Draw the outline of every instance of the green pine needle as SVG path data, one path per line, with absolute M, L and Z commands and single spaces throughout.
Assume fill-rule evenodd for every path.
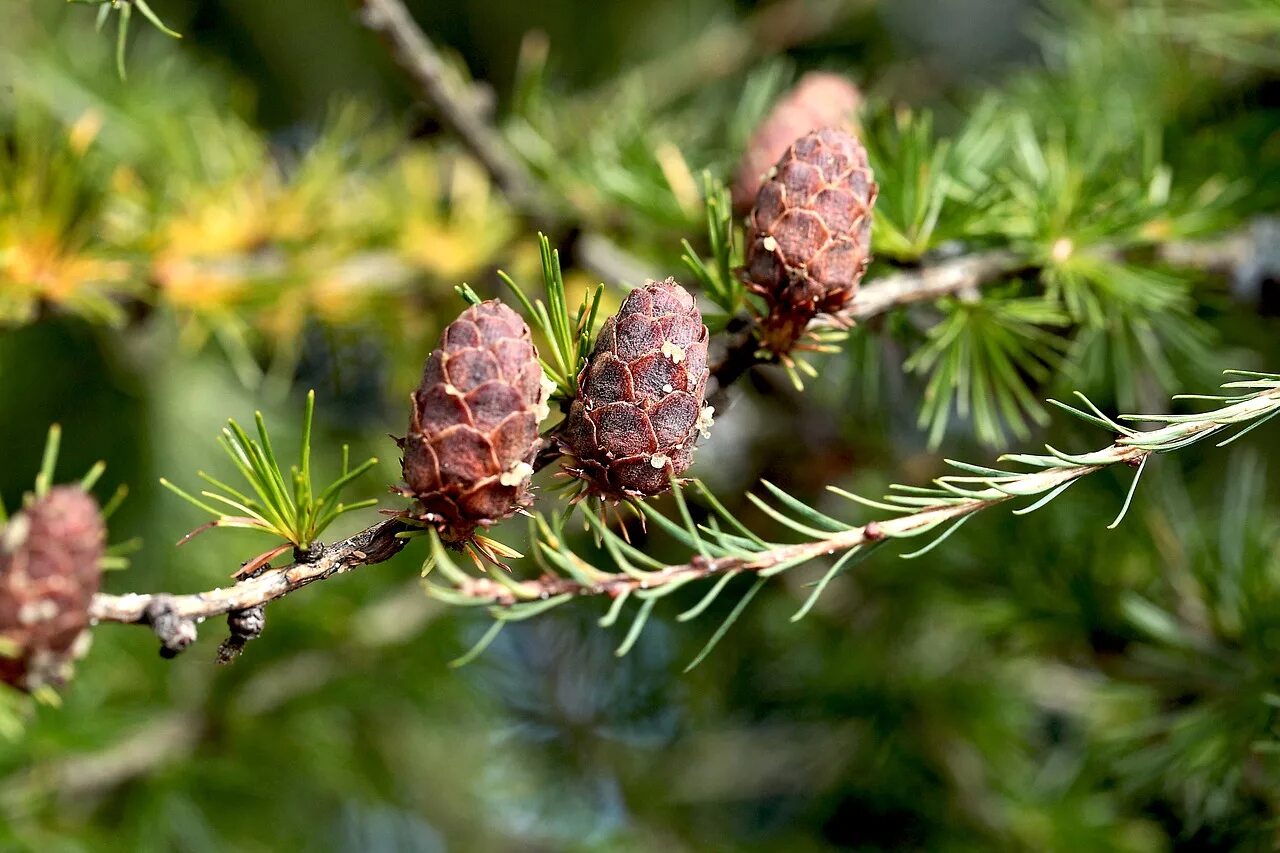
M 545 345 L 539 347 L 539 359 L 544 372 L 556 387 L 551 398 L 558 400 L 572 398 L 576 393 L 577 374 L 591 351 L 595 323 L 603 291 L 603 284 L 589 291 L 575 312 L 570 312 L 558 251 L 551 248 L 549 238 L 539 233 L 539 245 L 543 284 L 546 299 L 532 299 L 502 270 L 497 275 L 518 300 L 529 322 L 545 340 Z
M 122 81 L 127 80 L 126 63 L 126 53 L 129 28 L 134 7 L 152 27 L 167 36 L 176 39 L 182 39 L 182 35 L 166 25 L 154 11 L 146 0 L 68 0 L 68 2 L 80 5 L 94 5 L 98 6 L 95 22 L 95 29 L 100 33 L 114 10 L 118 15 L 118 19 L 115 43 L 115 63 L 118 76 Z
M 1011 297 L 994 294 L 975 302 L 948 300 L 941 303 L 945 318 L 927 332 L 926 342 L 906 363 L 907 370 L 927 377 L 924 402 L 919 417 L 920 426 L 927 428 L 930 446 L 939 446 L 954 417 L 971 421 L 978 439 L 995 447 L 1006 442 L 1009 431 L 1022 440 L 1030 437 L 1030 424 L 1045 424 L 1048 413 L 1034 392 L 1031 384 L 1047 382 L 1061 361 L 1067 342 L 1047 329 L 1065 324 L 1067 317 L 1044 299 Z
M 35 481 L 35 494 L 37 498 L 45 497 L 52 486 L 54 473 L 60 448 L 61 434 L 61 428 L 59 424 L 52 424 L 49 429 L 43 454 L 41 465 Z
M 622 657 L 628 654 L 638 640 L 658 599 L 651 598 L 644 600 L 638 612 L 623 641 L 614 652 L 617 657 Z
M 127 80 L 125 61 L 128 29 L 131 17 L 132 5 L 127 1 L 118 6 L 119 13 L 115 50 L 115 55 L 117 74 L 122 81 Z
M 469 306 L 478 305 L 483 301 L 481 298 L 469 284 L 465 283 L 455 287 L 454 290 Z
M 681 259 L 706 295 L 730 317 L 744 306 L 746 291 L 741 281 L 732 271 L 742 264 L 741 252 L 734 239 L 736 227 L 729 190 L 705 170 L 702 176 L 707 240 L 710 257 L 704 260 L 687 240 L 682 241 L 683 252 Z
M 755 582 L 717 629 L 701 650 L 683 670 L 686 674 L 694 669 L 707 657 L 742 614 L 751 601 L 766 582 L 766 578 L 757 578 Z
M 476 660 L 493 642 L 507 623 L 496 619 L 481 638 L 468 652 L 448 663 L 449 668 L 461 668 Z
M 343 489 L 378 463 L 375 457 L 350 469 L 349 447 L 343 446 L 341 471 L 337 478 L 317 492 L 312 473 L 311 450 L 316 393 L 309 391 L 305 404 L 299 462 L 285 473 L 275 452 L 265 420 L 259 411 L 254 416 L 257 438 L 252 438 L 235 420 L 229 420 L 219 439 L 219 443 L 249 486 L 248 492 L 237 489 L 201 471 L 196 474 L 213 488 L 196 497 L 163 477 L 160 484 L 202 511 L 214 516 L 214 521 L 188 535 L 184 541 L 207 527 L 222 527 L 257 530 L 285 540 L 300 550 L 308 549 L 330 524 L 343 514 L 376 505 L 377 500 L 372 498 L 349 503 L 338 500 Z

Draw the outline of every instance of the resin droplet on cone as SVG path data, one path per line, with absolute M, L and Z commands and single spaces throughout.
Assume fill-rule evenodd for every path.
M 475 530 L 507 517 L 529 502 L 529 482 L 539 442 L 538 426 L 546 414 L 542 372 L 527 324 L 520 316 L 496 299 L 467 308 L 443 333 L 439 345 L 427 360 L 419 388 L 414 392 L 410 428 L 403 442 L 403 474 L 409 492 L 420 503 L 421 517 L 435 525 L 444 541 L 454 543 L 470 539 Z
M 563 449 L 574 458 L 565 469 L 586 482 L 589 493 L 614 500 L 657 495 L 670 488 L 670 479 L 683 473 L 690 466 L 698 432 L 708 429 L 711 411 L 704 405 L 708 333 L 692 296 L 670 277 L 662 282 L 651 282 L 631 292 L 615 315 L 604 322 L 590 359 L 578 377 L 578 391 L 563 429 Z
M 762 324 L 762 338 L 767 348 L 782 354 L 790 350 L 815 315 L 840 311 L 853 297 L 869 261 L 873 207 L 877 192 L 865 149 L 857 139 L 843 131 L 827 128 L 797 138 L 778 162 L 770 178 L 761 187 L 750 216 L 744 277 L 750 289 L 764 298 L 770 310 Z
M 0 642 L 0 680 L 24 690 L 61 684 L 70 677 L 72 664 L 88 648 L 89 606 L 100 585 L 101 565 L 105 544 L 105 529 L 96 500 L 78 487 L 60 485 L 12 517 L 0 531 Z
M 852 82 L 840 75 L 826 72 L 811 72 L 806 74 L 776 104 L 752 135 L 736 170 L 732 193 L 734 211 L 740 216 L 746 215 L 754 203 L 757 193 L 774 165 L 796 139 L 808 133 L 826 127 L 852 129 L 852 118 L 862 103 L 862 94 Z

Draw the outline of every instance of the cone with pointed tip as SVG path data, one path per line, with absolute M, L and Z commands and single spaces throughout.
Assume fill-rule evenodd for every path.
M 750 211 L 759 190 L 770 170 L 796 139 L 808 133 L 826 127 L 851 129 L 853 118 L 862 103 L 862 95 L 857 86 L 843 76 L 827 72 L 808 72 L 776 104 L 751 136 L 736 170 L 732 191 L 733 206 L 736 214 L 743 217 Z
M 797 139 L 779 160 L 771 176 L 761 187 L 751 214 L 743 274 L 749 289 L 763 297 L 769 309 L 760 329 L 765 347 L 779 354 L 790 351 L 816 314 L 833 314 L 846 306 L 855 294 L 870 258 L 872 211 L 877 191 L 864 146 L 847 132 L 826 128 Z
M 578 377 L 578 392 L 564 424 L 562 446 L 572 460 L 565 465 L 567 471 L 585 482 L 588 493 L 616 501 L 657 495 L 669 489 L 671 480 L 691 466 L 697 435 L 710 427 L 711 410 L 703 401 L 708 374 L 707 355 L 708 332 L 692 296 L 671 277 L 662 282 L 649 282 L 629 294 L 616 315 L 603 324 L 591 356 Z
M 13 516 L 0 531 L 0 643 L 0 680 L 28 692 L 46 685 L 60 685 L 69 679 L 73 663 L 88 649 L 89 606 L 100 585 L 101 565 L 105 544 L 105 527 L 96 501 L 78 486 L 58 486 Z
M 540 444 L 537 427 L 547 414 L 547 390 L 527 323 L 498 299 L 470 306 L 444 330 L 438 346 L 426 362 L 420 386 L 412 395 L 413 407 L 408 435 L 403 440 L 403 472 L 408 494 L 417 500 L 416 517 L 434 525 L 446 543 L 457 544 L 472 541 L 477 527 L 487 527 L 530 503 L 529 488 L 533 460 Z

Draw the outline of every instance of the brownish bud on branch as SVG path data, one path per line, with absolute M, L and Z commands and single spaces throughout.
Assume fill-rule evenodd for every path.
M 565 469 L 586 482 L 589 493 L 614 500 L 657 495 L 670 488 L 670 480 L 690 467 L 697 435 L 709 429 L 711 412 L 704 404 L 708 333 L 692 296 L 671 277 L 661 283 L 652 281 L 630 293 L 615 316 L 604 322 L 588 363 L 578 376 L 578 390 L 562 432 L 565 451 L 574 458 Z
M 0 680 L 29 692 L 46 684 L 59 685 L 68 679 L 73 662 L 88 648 L 89 605 L 100 584 L 106 530 L 96 501 L 78 486 L 59 486 L 12 517 L 0 531 L 0 638 L 6 647 L 0 650 Z
M 732 193 L 734 211 L 741 217 L 748 213 L 768 172 L 796 139 L 810 132 L 827 127 L 851 129 L 854 115 L 862 104 L 862 94 L 851 81 L 840 75 L 827 72 L 811 72 L 804 75 L 786 95 L 780 99 L 752 135 L 736 170 Z
M 434 525 L 447 543 L 470 541 L 477 527 L 486 527 L 528 504 L 532 461 L 539 447 L 538 425 L 546 415 L 543 375 L 527 324 L 520 316 L 496 299 L 472 306 L 444 330 L 439 345 L 426 362 L 421 384 L 412 396 L 413 408 L 408 435 L 403 441 L 403 472 L 409 495 L 418 500 L 417 517 Z
M 765 347 L 780 354 L 789 351 L 815 315 L 837 313 L 852 300 L 869 261 L 873 205 L 878 194 L 865 149 L 857 139 L 841 130 L 822 129 L 798 138 L 784 154 L 760 190 L 749 221 L 744 277 L 750 289 L 764 298 L 770 310 L 760 328 Z

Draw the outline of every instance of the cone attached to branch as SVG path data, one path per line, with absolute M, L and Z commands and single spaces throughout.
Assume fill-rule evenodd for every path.
M 105 528 L 97 502 L 78 486 L 57 486 L 12 517 L 0 531 L 0 651 L 0 681 L 30 692 L 46 685 L 61 685 L 70 677 L 72 665 L 88 649 L 89 606 L 100 585 L 101 566 L 105 545 Z
M 780 99 L 754 132 L 743 154 L 736 171 L 732 190 L 733 208 L 738 217 L 746 215 L 754 203 L 758 192 L 770 170 L 796 139 L 810 132 L 827 127 L 851 130 L 854 116 L 863 102 L 861 92 L 851 81 L 840 75 L 827 72 L 811 72 L 804 75 L 786 95 Z
M 749 221 L 744 277 L 750 290 L 763 297 L 769 309 L 760 329 L 764 346 L 782 355 L 791 350 L 815 315 L 839 312 L 853 298 L 869 261 L 873 205 L 878 194 L 864 146 L 854 137 L 841 130 L 826 128 L 801 136 L 787 149 L 758 193 Z
M 659 495 L 670 488 L 671 480 L 690 466 L 697 436 L 709 430 L 712 412 L 703 401 L 708 374 L 707 353 L 708 332 L 692 296 L 671 277 L 662 282 L 648 282 L 630 293 L 615 316 L 604 321 L 592 354 L 578 377 L 578 390 L 562 430 L 564 451 L 572 457 L 565 470 L 584 481 L 588 493 L 615 501 Z
M 520 316 L 496 299 L 470 307 L 445 329 L 438 346 L 427 360 L 419 388 L 412 395 L 413 407 L 408 435 L 402 440 L 405 494 L 416 499 L 415 517 L 433 525 L 447 544 L 475 543 L 475 531 L 507 517 L 530 502 L 529 487 L 533 461 L 539 446 L 538 426 L 547 414 L 545 382 L 528 326 Z

